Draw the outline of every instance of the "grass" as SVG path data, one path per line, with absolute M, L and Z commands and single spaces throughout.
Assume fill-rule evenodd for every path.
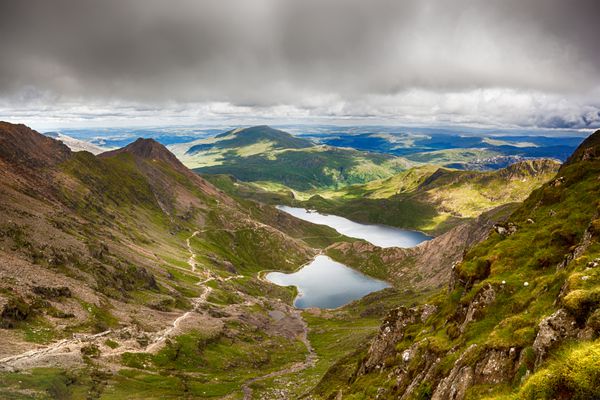
M 547 184 L 534 191 L 508 219 L 517 227 L 516 233 L 508 236 L 495 233 L 465 254 L 463 262 L 457 266 L 455 272 L 460 283 L 451 293 L 440 292 L 427 299 L 427 303 L 437 305 L 439 310 L 430 320 L 405 327 L 404 340 L 396 344 L 397 354 L 415 343 L 427 343 L 424 350 L 440 355 L 440 377 L 448 374 L 455 360 L 473 343 L 479 346 L 467 364 L 473 366 L 492 349 L 507 351 L 512 348 L 521 351 L 523 363 L 510 381 L 496 386 L 476 385 L 469 389 L 468 398 L 595 398 L 599 396 L 597 385 L 599 369 L 594 360 L 599 357 L 597 341 L 576 344 L 562 343 L 540 369 L 521 385 L 527 369 L 533 369 L 535 355 L 532 348 L 540 321 L 551 314 L 558 308 L 566 308 L 579 322 L 579 326 L 594 326 L 598 317 L 595 312 L 600 302 L 600 272 L 587 266 L 600 256 L 600 245 L 593 226 L 599 207 L 600 186 L 597 179 L 600 169 L 600 161 L 592 161 L 564 165 L 559 172 L 560 184 Z M 374 388 L 390 388 L 394 383 L 387 379 L 387 370 L 382 373 L 375 371 L 342 386 L 346 398 L 370 398 L 376 394 Z M 464 326 L 464 332 L 459 331 L 467 310 L 481 291 L 491 285 L 495 294 L 493 301 L 485 307 L 478 308 L 473 321 Z M 581 244 L 588 226 L 592 229 L 586 238 L 586 246 L 567 267 L 556 267 Z M 416 396 L 428 396 L 431 390 L 423 382 Z M 398 358 L 388 360 L 390 370 L 400 365 Z M 412 378 L 418 372 L 406 372 Z
M 598 368 L 598 360 L 600 360 L 600 342 L 596 341 L 589 343 L 581 343 L 565 346 L 558 352 L 553 355 L 552 359 L 543 369 L 539 370 L 525 381 L 523 386 L 513 398 L 527 400 L 534 399 L 545 399 L 566 398 L 578 400 L 600 398 L 600 368 Z
M 125 353 L 122 357 L 122 362 L 126 366 L 140 371 L 124 371 L 110 390 L 114 396 L 131 392 L 137 394 L 148 392 L 149 398 L 160 398 L 181 395 L 197 395 L 201 397 L 213 397 L 226 395 L 240 390 L 241 384 L 252 377 L 263 375 L 280 369 L 303 359 L 306 351 L 302 342 L 285 339 L 280 336 L 270 336 L 249 325 L 229 322 L 224 331 L 208 333 L 192 331 L 168 341 L 166 346 L 155 355 L 144 353 Z M 162 374 L 167 374 L 169 378 L 159 379 L 152 379 L 147 375 L 149 371 L 158 371 Z M 162 385 L 165 379 L 173 384 L 154 392 L 153 384 Z M 138 385 L 149 386 L 140 391 Z M 135 376 L 136 383 L 129 382 Z

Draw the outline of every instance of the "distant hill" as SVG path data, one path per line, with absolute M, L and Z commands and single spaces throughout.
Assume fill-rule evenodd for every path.
M 552 178 L 561 164 L 552 160 L 540 159 L 522 161 L 496 171 L 466 171 L 428 166 L 411 168 L 385 180 L 373 181 L 363 185 L 356 185 L 315 196 L 300 205 L 343 216 L 359 221 L 392 225 L 435 233 L 444 232 L 459 223 L 506 203 L 523 201 L 531 192 Z
M 238 128 L 215 136 L 215 138 L 206 141 L 210 143 L 201 143 L 192 145 L 186 153 L 192 155 L 210 149 L 238 149 L 247 146 L 251 146 L 260 143 L 267 143 L 272 149 L 297 149 L 310 147 L 314 145 L 311 141 L 304 139 L 295 137 L 287 132 L 275 129 L 265 125 L 246 128 Z
M 411 164 L 404 159 L 386 154 L 364 152 L 359 150 L 318 145 L 306 139 L 296 137 L 286 132 L 265 126 L 235 129 L 208 139 L 174 145 L 169 148 L 189 167 L 200 173 L 207 174 L 229 174 L 243 181 L 252 182 L 261 182 L 262 186 L 287 187 L 299 191 L 308 191 L 326 188 L 333 188 L 385 178 L 407 168 Z
M 70 148 L 73 151 L 87 151 L 93 154 L 98 154 L 110 150 L 110 148 L 103 147 L 81 140 L 72 137 L 64 134 L 60 132 L 46 132 L 42 134 L 60 141 Z

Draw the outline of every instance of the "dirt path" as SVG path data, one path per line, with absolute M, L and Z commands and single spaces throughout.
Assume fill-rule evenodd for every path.
M 81 349 L 85 346 L 92 344 L 101 344 L 107 337 L 116 338 L 127 331 L 128 327 L 115 330 L 109 330 L 96 334 L 79 334 L 70 339 L 64 339 L 49 345 L 19 354 L 0 359 L 0 371 L 12 371 L 50 365 L 59 365 L 63 366 L 74 365 L 81 362 Z M 213 281 L 225 282 L 235 279 L 245 278 L 245 275 L 236 275 L 224 278 L 208 272 L 209 277 L 196 284 L 204 289 L 199 297 L 192 299 L 193 308 L 179 315 L 170 325 L 160 332 L 145 333 L 151 338 L 151 342 L 142 350 L 148 353 L 155 353 L 164 345 L 167 339 L 178 332 L 181 324 L 197 312 L 203 304 L 208 303 L 208 298 L 213 290 L 207 283 Z M 292 314 L 302 323 L 302 332 L 299 337 L 306 347 L 308 353 L 304 361 L 296 363 L 280 370 L 248 380 L 242 385 L 244 400 L 252 399 L 253 390 L 250 385 L 260 381 L 301 371 L 314 365 L 317 359 L 316 354 L 308 338 L 308 327 L 299 310 L 292 309 Z M 198 275 L 196 255 L 191 244 L 191 239 L 203 231 L 196 231 L 185 240 L 190 255 L 187 262 L 192 272 Z M 128 352 L 140 351 L 139 347 L 134 346 L 123 343 L 119 348 L 111 350 L 102 356 L 113 357 Z M 243 292 L 236 292 L 244 298 L 249 297 Z M 253 301 L 247 299 L 247 305 L 252 305 Z
M 75 363 L 80 356 L 82 348 L 89 344 L 95 344 L 108 335 L 117 336 L 128 329 L 123 328 L 118 330 L 109 330 L 95 334 L 76 334 L 72 339 L 64 339 L 46 346 L 15 355 L 0 359 L 0 370 L 13 371 L 17 369 L 29 368 L 44 364 Z M 154 338 L 144 351 L 149 352 L 154 352 L 160 349 L 168 337 L 177 331 L 182 322 L 189 318 L 205 302 L 212 291 L 211 287 L 202 284 L 204 291 L 198 298 L 192 299 L 193 306 L 192 310 L 185 312 L 174 320 L 171 325 L 158 334 L 150 333 L 147 335 Z M 189 241 L 200 232 L 195 231 L 186 241 L 190 257 L 187 262 L 194 271 L 195 269 L 195 254 Z M 130 351 L 140 351 L 128 346 L 122 346 L 117 350 L 110 351 L 109 356 L 115 356 Z
M 6 357 L 0 360 L 0 370 L 11 371 L 23 367 L 36 364 L 44 359 L 44 358 L 66 356 L 73 354 L 73 348 L 80 348 L 87 344 L 95 341 L 110 334 L 113 331 L 109 330 L 100 333 L 91 335 L 83 334 L 77 336 L 71 339 L 64 339 L 45 347 L 28 351 L 17 355 Z
M 190 240 L 198 234 L 201 232 L 199 231 L 194 231 L 191 236 L 186 239 L 186 243 L 189 253 L 190 251 L 190 256 L 188 259 L 188 264 L 190 265 L 192 272 L 195 272 L 197 263 L 196 263 L 195 258 L 196 254 L 193 251 L 191 245 Z
M 200 285 L 203 287 L 204 291 L 200 297 L 192 299 L 193 308 L 175 319 L 171 325 L 162 332 L 146 347 L 145 352 L 152 353 L 160 349 L 168 337 L 170 337 L 173 333 L 177 331 L 181 323 L 190 317 L 193 313 L 197 311 L 202 304 L 206 303 L 208 297 L 212 291 L 212 288 L 203 284 L 206 280 Z M 195 259 L 196 255 L 191 245 L 190 240 L 201 232 L 199 231 L 194 231 L 191 236 L 186 239 L 186 243 L 190 256 L 188 259 L 188 264 L 190 265 L 192 272 L 196 272 L 196 267 L 197 263 Z
M 302 317 L 300 310 L 294 310 L 294 314 L 301 322 L 303 327 L 303 331 L 299 338 L 304 344 L 308 352 L 305 360 L 294 364 L 281 370 L 275 371 L 268 374 L 247 380 L 242 386 L 243 396 L 244 394 L 243 400 L 252 400 L 253 388 L 252 390 L 251 385 L 257 382 L 289 374 L 295 373 L 314 366 L 317 360 L 317 355 L 308 338 L 308 326 Z
M 146 347 L 145 352 L 149 353 L 153 353 L 160 349 L 166 340 L 168 338 L 177 331 L 181 323 L 190 317 L 194 313 L 198 310 L 200 306 L 206 302 L 208 297 L 212 291 L 212 287 L 204 286 L 204 291 L 200 297 L 193 299 L 193 306 L 192 310 L 186 312 L 181 315 L 175 319 L 171 325 L 163 331 Z

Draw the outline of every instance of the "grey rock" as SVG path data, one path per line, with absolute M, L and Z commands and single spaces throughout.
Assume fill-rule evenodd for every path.
M 550 350 L 566 339 L 577 337 L 580 330 L 577 327 L 575 319 L 565 309 L 560 309 L 550 316 L 543 319 L 538 326 L 539 329 L 533 344 L 533 348 L 536 355 L 536 368 L 543 361 Z

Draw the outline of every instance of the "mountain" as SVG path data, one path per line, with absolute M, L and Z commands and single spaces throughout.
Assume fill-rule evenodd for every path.
M 38 167 L 45 167 L 54 165 L 67 159 L 71 153 L 68 147 L 57 141 L 39 134 L 24 125 L 14 125 L 6 122 L 0 121 L 0 128 L 4 134 L 0 138 L 0 158 L 6 165 L 6 171 L 11 166 L 21 169 L 32 169 Z
M 299 313 L 289 305 L 295 294 L 294 290 L 269 284 L 257 277 L 260 270 L 271 269 L 292 271 L 312 258 L 320 250 L 312 246 L 327 246 L 336 240 L 333 230 L 299 221 L 270 207 L 238 202 L 183 166 L 164 146 L 152 140 L 140 139 L 122 149 L 95 155 L 85 151 L 73 152 L 61 142 L 35 132 L 25 126 L 1 122 L 0 129 L 0 333 L 4 339 L 0 345 L 0 398 L 63 398 L 98 397 L 131 398 L 147 392 L 146 398 L 178 398 L 212 393 L 222 397 L 240 391 L 246 381 L 292 365 L 308 356 L 308 350 L 302 339 L 308 330 Z
M 325 375 L 313 393 L 314 398 L 443 399 L 487 398 L 526 399 L 590 399 L 600 397 L 599 387 L 600 373 L 597 363 L 600 352 L 600 295 L 600 247 L 598 198 L 600 194 L 600 130 L 585 140 L 551 180 L 536 190 L 502 223 L 496 225 L 488 238 L 467 251 L 459 263 L 447 266 L 451 274 L 448 287 L 411 306 L 393 309 L 384 320 L 375 339 L 333 366 Z
M 493 171 L 466 171 L 428 166 L 411 168 L 387 179 L 369 182 L 365 184 L 348 186 L 334 191 L 323 192 L 305 201 L 297 201 L 293 199 L 281 197 L 279 201 L 316 209 L 323 212 L 344 216 L 356 221 L 390 225 L 438 234 L 445 232 L 457 225 L 477 217 L 482 213 L 508 203 L 522 201 L 535 189 L 552 178 L 556 173 L 560 164 L 554 160 L 541 159 L 518 162 L 505 168 Z
M 406 160 L 390 155 L 358 151 L 353 149 L 317 145 L 306 139 L 296 137 L 286 132 L 265 126 L 257 126 L 232 130 L 208 139 L 170 146 L 170 150 L 188 167 L 199 173 L 206 174 L 229 174 L 243 181 L 256 182 L 264 187 L 290 189 L 297 191 L 308 191 L 326 188 L 333 188 L 388 177 L 406 168 L 409 164 Z
M 262 398 L 266 399 L 401 398 L 597 398 L 599 316 L 600 251 L 597 197 L 600 193 L 600 131 L 588 138 L 559 170 L 553 161 L 526 161 L 495 172 L 472 172 L 433 167 L 412 168 L 388 179 L 320 193 L 331 196 L 311 199 L 314 204 L 364 200 L 363 207 L 388 206 L 404 197 L 428 203 L 436 212 L 456 213 L 456 225 L 412 249 L 382 248 L 294 218 L 241 192 L 254 186 L 222 176 L 213 177 L 222 190 L 189 169 L 161 143 L 141 138 L 123 148 L 94 155 L 85 151 L 73 152 L 64 144 L 21 125 L 0 123 L 0 335 L 0 398 Z M 268 270 L 293 272 L 320 253 L 371 276 L 386 279 L 392 287 L 368 295 L 338 309 L 296 309 L 291 306 L 297 289 L 277 286 L 262 279 Z M 474 205 L 465 201 L 465 193 L 476 194 Z
M 247 146 L 257 145 L 257 143 L 268 143 L 272 148 L 279 149 L 298 149 L 310 147 L 314 144 L 311 141 L 296 137 L 284 131 L 275 129 L 265 125 L 246 128 L 237 128 L 221 134 L 216 135 L 215 139 L 206 144 L 200 144 L 192 145 L 186 153 L 189 154 L 196 154 L 201 151 L 212 148 L 222 148 L 235 149 Z
M 109 149 L 95 145 L 95 144 L 80 140 L 64 134 L 60 132 L 45 132 L 44 135 L 60 141 L 69 147 L 73 151 L 87 151 L 93 154 L 98 154 L 107 151 Z

